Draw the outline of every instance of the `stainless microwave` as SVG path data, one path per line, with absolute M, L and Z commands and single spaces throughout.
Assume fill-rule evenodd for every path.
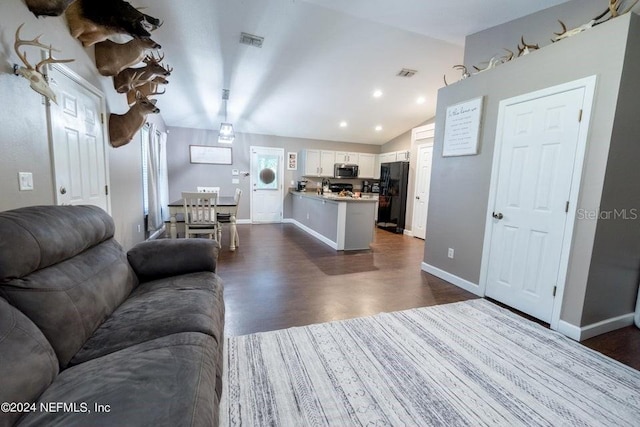
M 336 163 L 334 166 L 334 178 L 358 178 L 358 165 L 350 164 Z

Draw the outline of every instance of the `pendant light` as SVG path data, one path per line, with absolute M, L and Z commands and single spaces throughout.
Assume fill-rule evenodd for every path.
M 232 143 L 235 137 L 234 129 L 232 124 L 228 122 L 227 117 L 227 102 L 229 98 L 229 89 L 223 89 L 222 98 L 224 102 L 224 111 L 225 121 L 221 123 L 219 133 L 218 139 L 218 143 Z

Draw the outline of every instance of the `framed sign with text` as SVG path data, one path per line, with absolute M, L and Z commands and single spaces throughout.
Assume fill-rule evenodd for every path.
M 445 126 L 443 148 L 443 157 L 473 155 L 478 154 L 478 150 L 483 101 L 483 96 L 448 107 L 446 111 Z

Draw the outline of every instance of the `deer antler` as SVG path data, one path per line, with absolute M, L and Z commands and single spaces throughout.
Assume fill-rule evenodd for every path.
M 54 49 L 50 46 L 49 45 L 48 52 L 48 58 L 45 59 L 41 61 L 37 64 L 35 68 L 36 70 L 37 71 L 41 73 L 42 67 L 47 64 L 58 63 L 67 63 L 75 61 L 75 59 L 54 59 L 52 56 L 52 52 Z
M 157 89 L 157 85 L 156 88 L 155 87 L 154 92 L 148 94 L 147 97 L 153 96 L 156 95 L 161 95 L 165 93 L 166 91 L 166 89 L 165 88 L 162 92 L 158 92 Z
M 148 65 L 153 64 L 159 65 L 160 63 L 164 58 L 164 54 L 159 54 L 158 58 L 156 59 L 154 54 L 152 52 L 151 54 L 146 56 L 142 61 Z
M 559 20 L 558 21 L 562 27 L 562 31 L 559 33 L 555 32 L 553 33 L 557 36 L 561 36 L 566 33 L 567 33 L 567 28 L 563 21 Z
M 15 36 L 14 48 L 18 56 L 24 64 L 29 70 L 36 70 L 28 61 L 26 51 L 22 53 L 18 50 L 22 46 L 33 46 L 46 49 L 51 49 L 51 47 L 41 43 L 39 39 L 42 35 L 38 36 L 32 40 L 26 40 L 20 39 L 20 31 L 24 25 L 24 23 L 17 28 Z

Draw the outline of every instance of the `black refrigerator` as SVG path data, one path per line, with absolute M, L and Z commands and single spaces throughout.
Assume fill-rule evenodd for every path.
M 403 233 L 405 226 L 405 218 L 407 199 L 407 192 L 409 169 L 409 162 L 381 163 L 380 184 L 377 227 L 395 233 Z

